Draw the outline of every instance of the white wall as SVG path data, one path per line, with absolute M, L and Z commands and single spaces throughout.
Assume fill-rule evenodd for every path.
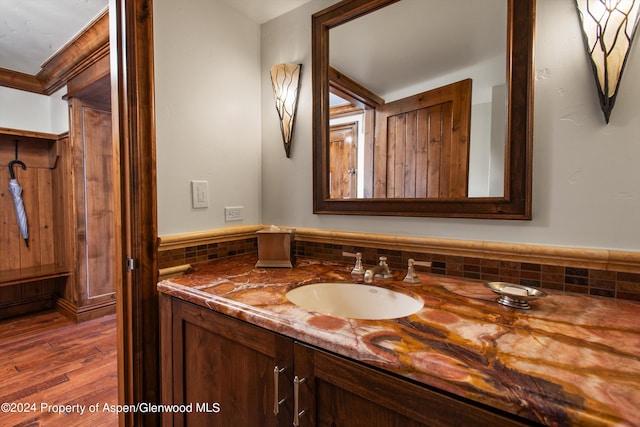
M 304 227 L 450 238 L 628 250 L 640 251 L 640 105 L 637 101 L 640 97 L 640 52 L 637 39 L 633 47 L 610 124 L 606 126 L 599 106 L 593 79 L 583 46 L 575 4 L 572 0 L 538 0 L 535 51 L 536 62 L 533 197 L 533 221 L 480 220 L 312 215 L 312 199 L 311 34 L 311 14 L 331 4 L 330 0 L 315 0 L 262 26 L 262 222 Z M 291 159 L 285 158 L 270 91 L 268 71 L 271 65 L 287 61 L 298 61 L 303 64 L 301 89 Z
M 66 91 L 66 87 L 50 96 L 41 95 L 0 86 L 0 127 L 38 132 L 58 134 L 68 131 L 69 127 L 68 108 L 67 102 L 62 100 L 62 96 Z
M 51 105 L 51 133 L 60 134 L 69 131 L 69 110 L 67 101 L 62 98 L 66 93 L 66 87 L 64 87 L 49 97 Z
M 154 0 L 155 95 L 157 147 L 158 225 L 160 235 L 206 230 L 232 225 L 260 223 L 260 77 L 260 26 L 244 17 L 221 1 L 203 0 Z M 209 182 L 209 207 L 205 209 L 192 209 L 190 180 L 205 180 Z M 224 223 L 224 206 L 244 206 L 245 221 Z
M 223 206 L 245 206 L 245 222 L 381 233 L 640 251 L 640 105 L 637 101 L 640 97 L 640 40 L 633 46 L 610 124 L 606 126 L 599 106 L 591 71 L 584 50 L 573 0 L 537 0 L 533 208 L 533 221 L 512 221 L 312 215 L 311 36 L 311 14 L 332 4 L 334 0 L 315 0 L 260 27 L 218 1 L 198 0 L 180 1 L 154 0 L 159 235 L 212 229 L 240 223 L 224 223 Z M 0 126 L 59 134 L 68 130 L 67 106 L 60 93 L 47 97 L 0 87 Z M 272 96 L 268 69 L 274 64 L 288 61 L 303 63 L 300 98 L 291 159 L 285 156 Z M 210 181 L 210 208 L 202 210 L 191 209 L 190 181 L 194 179 Z

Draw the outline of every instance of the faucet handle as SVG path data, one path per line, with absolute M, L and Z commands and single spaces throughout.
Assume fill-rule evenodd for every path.
M 427 267 L 431 267 L 432 263 L 424 261 L 416 261 L 413 259 L 408 259 L 408 268 L 407 273 L 402 282 L 413 284 L 421 283 L 415 271 L 414 265 L 424 266 Z
M 377 275 L 375 276 L 380 277 L 384 279 L 388 279 L 393 278 L 393 276 L 388 265 L 386 256 L 380 256 L 379 259 L 379 272 L 375 274 Z
M 354 275 L 363 275 L 365 274 L 365 270 L 362 264 L 362 253 L 358 252 L 356 253 L 352 253 L 344 251 L 343 250 L 342 255 L 346 257 L 351 257 L 356 259 L 354 268 L 352 269 L 351 274 Z

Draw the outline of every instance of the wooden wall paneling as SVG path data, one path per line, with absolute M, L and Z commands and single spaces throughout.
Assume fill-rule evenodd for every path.
M 38 169 L 37 186 L 39 210 L 38 227 L 39 225 L 39 238 L 40 264 L 53 265 L 56 263 L 55 240 L 54 232 L 55 228 L 54 218 L 55 212 L 53 205 L 54 196 L 53 195 L 53 174 L 51 169 Z
M 22 296 L 22 288 L 20 284 L 16 284 L 11 286 L 4 286 L 0 287 L 0 306 L 6 308 L 10 304 L 15 301 L 19 301 Z
M 386 162 L 384 176 L 386 176 L 386 180 L 384 193 L 384 197 L 391 198 L 395 197 L 396 179 L 397 177 L 395 173 L 397 161 L 397 145 L 401 140 L 401 135 L 399 135 L 400 127 L 398 122 L 401 118 L 398 116 L 394 116 L 389 118 L 387 122 L 386 143 Z M 380 183 L 382 184 L 382 178 L 379 179 Z M 382 173 L 381 169 L 379 172 Z
M 70 268 L 72 256 L 75 252 L 75 225 L 73 221 L 75 206 L 73 202 L 73 194 L 70 145 L 68 133 L 64 133 L 57 141 L 56 146 L 57 159 L 56 166 L 52 171 L 52 190 L 54 219 L 53 226 L 56 232 L 54 234 L 54 249 L 57 264 L 64 268 Z
M 398 177 L 396 173 L 396 167 L 398 164 L 398 152 L 397 145 L 403 142 L 403 136 L 400 132 L 404 130 L 400 126 L 401 115 L 394 115 L 396 116 L 389 117 L 387 121 L 386 143 L 387 149 L 387 155 L 386 170 L 384 174 L 386 177 L 386 182 L 385 197 L 391 198 L 396 197 L 396 181 Z
M 42 265 L 40 254 L 40 204 L 38 198 L 38 169 L 27 166 L 27 170 L 16 169 L 16 177 L 23 190 L 22 196 L 27 218 L 29 235 L 29 245 L 28 249 L 21 236 L 19 245 L 20 257 L 20 270 L 36 267 Z M 17 232 L 19 226 L 15 225 L 14 232 Z M 46 213 L 52 218 L 53 212 Z M 43 191 L 50 191 L 50 189 L 43 189 Z
M 52 293 L 61 294 L 65 300 L 77 302 L 77 293 L 73 286 L 65 286 L 66 276 L 70 274 L 73 256 L 76 252 L 74 194 L 73 190 L 69 188 L 72 176 L 71 162 L 59 155 L 70 155 L 68 137 L 29 131 L 0 128 L 0 164 L 6 164 L 15 158 L 15 139 L 19 140 L 19 157 L 27 166 L 27 170 L 16 174 L 23 188 L 23 197 L 29 225 L 29 248 L 26 247 L 17 229 L 13 205 L 7 203 L 11 197 L 8 191 L 8 172 L 0 175 L 0 244 L 3 253 L 0 259 L 0 288 L 5 287 L 14 291 L 0 293 L 0 306 L 11 304 L 11 310 L 3 309 L 3 315 L 16 315 L 42 307 L 50 307 Z M 108 75 L 109 63 L 109 17 L 106 11 L 71 42 L 49 59 L 35 76 L 0 68 L 0 85 L 20 90 L 49 95 L 77 77 L 70 87 L 77 93 L 83 93 L 92 82 L 99 80 L 100 89 L 107 88 L 106 103 L 110 100 L 109 93 L 110 87 Z M 75 283 L 72 277 L 69 282 Z
M 51 309 L 53 306 L 53 301 L 52 296 L 56 288 L 56 279 L 49 279 L 47 280 L 30 282 L 0 287 L 0 319 L 5 319 L 33 312 Z
M 404 197 L 405 148 L 406 144 L 406 114 L 401 114 L 396 116 L 394 123 L 393 136 L 393 141 L 390 137 L 388 141 L 389 146 L 388 159 L 389 157 L 388 168 L 387 197 L 400 198 Z
M 391 194 L 391 197 L 404 197 L 404 174 L 405 156 L 406 134 L 406 114 L 396 116 L 395 127 L 395 140 L 394 147 L 395 153 L 393 166 L 389 169 L 394 178 L 393 181 L 393 188 L 388 190 L 388 194 Z
M 55 150 L 55 141 L 4 134 L 0 139 L 0 162 L 6 164 L 15 159 L 15 140 L 18 140 L 18 158 L 26 164 L 26 170 L 14 165 L 14 174 L 22 189 L 22 197 L 27 217 L 29 237 L 29 249 L 25 244 L 18 227 L 13 200 L 8 188 L 10 178 L 8 168 L 0 174 L 0 197 L 2 202 L 0 206 L 0 242 L 3 254 L 0 260 L 0 271 L 15 270 L 33 270 L 37 267 L 55 265 L 57 261 L 56 254 L 52 244 L 55 238 L 56 230 L 54 223 L 55 212 L 53 206 L 53 173 L 51 169 L 52 158 L 51 151 Z
M 462 163 L 455 155 L 459 153 L 468 157 L 468 155 L 454 149 L 454 146 L 458 144 L 458 138 L 453 121 L 456 119 L 452 118 L 453 110 L 451 101 L 441 104 L 441 117 L 440 121 L 441 127 L 441 147 L 440 158 L 437 162 L 437 170 L 439 173 L 439 194 L 435 197 L 464 197 L 466 194 L 467 182 L 461 183 L 462 187 L 456 187 L 452 184 L 457 181 L 454 175 L 459 174 L 464 174 L 459 168 Z
M 74 257 L 75 273 L 69 281 L 64 294 L 65 301 L 59 301 L 58 305 L 65 314 L 77 321 L 87 320 L 115 311 L 116 255 L 116 235 L 112 128 L 110 111 L 103 110 L 104 106 L 91 103 L 79 98 L 71 97 L 69 103 L 71 129 L 70 134 L 70 153 L 73 182 L 73 194 L 74 214 L 72 220 L 75 225 L 75 253 Z
M 47 279 L 29 283 L 29 285 L 21 285 L 22 292 L 21 296 L 23 300 L 34 299 L 40 299 L 47 300 L 50 304 L 47 306 L 51 307 L 51 295 L 55 292 L 56 288 L 56 279 Z
M 446 144 L 451 154 L 449 159 L 445 163 L 449 166 L 449 170 L 445 172 L 449 183 L 446 194 L 450 197 L 467 197 L 468 193 L 468 178 L 470 143 L 470 112 L 468 117 L 460 117 L 466 115 L 456 113 L 456 108 L 467 108 L 458 106 L 451 102 L 443 105 L 446 112 L 445 117 L 451 122 L 446 124 L 453 131 L 445 136 L 451 139 Z M 470 109 L 470 98 L 467 105 Z
M 58 157 L 56 167 L 53 171 L 54 219 L 54 226 L 57 231 L 54 242 L 57 262 L 61 267 L 70 270 L 69 277 L 58 280 L 58 288 L 56 293 L 60 296 L 56 303 L 60 309 L 60 302 L 72 301 L 77 303 L 77 290 L 75 286 L 75 259 L 77 240 L 75 217 L 76 219 L 75 194 L 73 185 L 73 175 L 69 133 L 66 133 L 59 138 L 56 144 L 56 150 Z M 69 317 L 75 320 L 75 318 L 64 310 L 59 310 Z
M 88 237 L 87 260 L 91 283 L 86 289 L 86 297 L 88 301 L 101 296 L 114 294 L 115 272 L 115 228 L 113 160 L 111 124 L 111 113 L 84 105 L 85 170 L 86 190 L 89 196 L 86 200 L 86 216 Z
M 388 152 L 386 126 L 384 132 L 377 123 L 379 119 L 378 112 L 376 110 L 376 118 L 375 135 L 373 153 L 373 198 L 383 198 L 387 197 L 387 158 Z
M 407 114 L 406 121 L 405 157 L 404 184 L 404 196 L 414 198 L 416 191 L 416 182 L 418 177 L 417 162 L 417 111 L 412 111 Z
M 74 206 L 72 220 L 75 230 L 74 238 L 75 242 L 75 250 L 72 254 L 73 273 L 68 281 L 65 296 L 69 298 L 65 301 L 60 301 L 58 306 L 62 305 L 62 310 L 65 315 L 76 321 L 78 309 L 81 304 L 81 289 L 86 288 L 87 265 L 84 261 L 86 257 L 86 238 L 87 234 L 85 217 L 86 195 L 84 184 L 84 144 L 82 138 L 82 101 L 77 98 L 69 98 L 69 107 L 70 131 L 69 135 L 70 163 L 72 178 L 71 184 L 73 195 L 72 202 Z
M 7 169 L 0 171 L 0 247 L 2 251 L 0 258 L 0 271 L 16 270 L 20 265 L 20 252 L 19 245 L 24 244 L 17 231 L 17 224 L 12 196 L 8 189 L 10 177 Z
M 427 110 L 428 118 L 428 147 L 427 151 L 426 178 L 427 197 L 440 197 L 440 170 L 442 142 L 442 106 L 438 105 L 432 107 Z
M 20 247 L 25 250 L 29 249 L 29 252 L 33 253 L 34 262 L 34 266 L 49 265 L 54 264 L 54 256 L 51 256 L 51 248 L 47 246 L 53 237 L 49 235 L 53 218 L 53 214 L 51 194 L 52 190 L 51 173 L 50 169 L 31 169 L 31 178 L 30 182 L 31 186 L 27 191 L 27 200 L 30 200 L 32 204 L 31 212 L 27 214 L 29 223 L 29 248 L 24 245 Z
M 59 195 L 56 193 L 65 186 L 58 169 L 58 137 L 50 134 L 3 128 L 0 131 L 0 162 L 4 163 L 16 159 L 15 147 L 18 140 L 18 158 L 26 164 L 26 170 L 14 166 L 14 175 L 23 189 L 22 196 L 27 217 L 29 236 L 29 247 L 26 246 L 18 227 L 13 200 L 8 190 L 9 180 L 9 171 L 0 174 L 0 246 L 2 253 L 0 260 L 0 299 L 1 317 L 6 318 L 52 307 L 55 294 L 60 291 L 60 285 L 68 273 L 69 267 L 63 261 L 67 255 L 65 246 L 57 246 L 56 242 L 64 237 L 67 229 L 60 217 Z
M 374 181 L 374 149 L 375 127 L 375 111 L 370 108 L 364 110 L 364 140 L 362 145 L 364 148 L 364 171 L 362 174 L 364 181 L 364 197 L 367 198 L 373 197 L 374 187 L 373 183 Z
M 10 161 L 15 159 L 15 145 L 17 140 L 18 146 L 18 156 L 19 160 L 23 161 L 28 168 L 48 168 L 53 167 L 49 155 L 50 150 L 53 149 L 54 142 L 57 137 L 56 135 L 42 134 L 54 139 L 43 139 L 35 137 L 28 137 L 9 134 L 3 134 L 3 131 L 9 131 L 5 128 L 0 128 L 0 164 L 4 169 L 2 173 L 8 174 L 8 170 L 7 166 Z M 20 168 L 16 165 L 16 170 Z
M 421 109 L 416 112 L 416 146 L 415 159 L 416 177 L 426 177 L 423 179 L 416 179 L 415 188 L 415 197 L 420 198 L 427 198 L 427 179 L 428 175 L 427 168 L 428 156 L 427 158 L 429 137 L 429 115 L 428 111 Z

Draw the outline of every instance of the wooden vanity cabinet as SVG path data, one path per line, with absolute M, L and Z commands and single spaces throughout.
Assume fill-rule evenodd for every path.
M 165 405 L 193 404 L 193 412 L 163 414 L 163 426 L 320 426 L 376 427 L 451 426 L 507 426 L 526 425 L 492 411 L 356 362 L 298 342 L 247 323 L 178 299 L 161 295 L 162 398 Z M 198 413 L 195 404 L 204 402 L 219 403 L 219 413 Z M 275 394 L 274 369 L 285 368 L 278 378 L 279 415 L 274 415 L 273 409 Z M 296 408 L 294 381 L 298 381 L 297 421 L 293 415 Z
M 163 412 L 163 426 L 269 426 L 292 426 L 291 386 L 293 379 L 293 340 L 232 318 L 177 299 L 161 296 L 161 336 L 162 398 L 164 404 L 179 405 L 192 404 L 192 408 L 184 412 Z M 278 414 L 274 413 L 275 390 L 277 386 L 278 392 L 277 401 L 285 400 L 278 407 Z M 278 381 L 276 386 L 274 370 L 277 366 Z
M 492 411 L 424 386 L 405 380 L 343 357 L 337 356 L 310 346 L 296 342 L 294 354 L 295 374 L 305 380 L 300 384 L 299 411 L 305 411 L 299 419 L 300 426 L 399 427 L 436 426 L 449 427 L 453 426 L 496 427 L 520 426 L 527 425 Z

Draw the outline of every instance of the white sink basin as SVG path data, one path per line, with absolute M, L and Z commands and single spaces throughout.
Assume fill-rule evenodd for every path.
M 423 302 L 403 293 L 375 286 L 347 283 L 318 283 L 299 287 L 287 292 L 286 297 L 293 303 L 305 309 L 336 316 L 357 319 L 379 320 L 384 319 L 393 319 L 407 316 L 417 312 L 423 307 Z

